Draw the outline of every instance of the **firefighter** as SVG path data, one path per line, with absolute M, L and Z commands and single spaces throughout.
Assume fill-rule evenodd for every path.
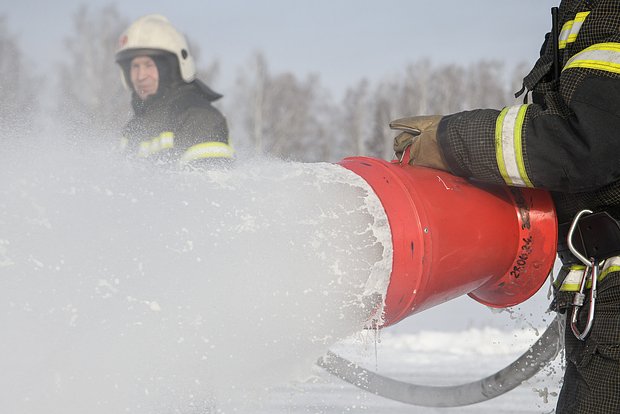
M 620 218 L 620 3 L 616 0 L 562 0 L 557 15 L 557 36 L 548 33 L 537 62 L 524 80 L 525 99 L 523 104 L 506 107 L 500 110 L 481 109 L 446 115 L 417 116 L 393 121 L 390 126 L 400 131 L 393 142 L 398 157 L 410 146 L 410 163 L 444 170 L 456 175 L 480 181 L 515 186 L 544 188 L 551 192 L 562 229 L 581 211 L 606 212 L 616 220 Z M 593 323 L 586 337 L 578 338 L 576 333 L 567 328 L 565 333 L 566 367 L 562 389 L 557 404 L 557 413 L 620 413 L 620 261 L 618 257 L 609 257 L 602 265 L 599 275 Z M 558 287 L 553 306 L 557 311 L 568 314 L 575 296 L 576 283 L 567 276 Z M 564 264 L 561 276 L 571 275 L 580 265 L 573 255 L 563 252 L 560 256 Z M 587 312 L 580 312 L 577 329 L 584 329 Z M 559 234 L 559 241 L 565 240 L 566 234 Z
M 195 166 L 228 163 L 235 155 L 229 140 L 227 121 L 220 111 L 211 104 L 222 96 L 197 79 L 195 64 L 184 36 L 177 31 L 164 16 L 152 14 L 140 18 L 130 25 L 120 37 L 115 59 L 121 69 L 121 76 L 125 86 L 132 92 L 131 103 L 135 114 L 122 131 L 121 149 L 131 156 L 148 159 L 167 165 Z

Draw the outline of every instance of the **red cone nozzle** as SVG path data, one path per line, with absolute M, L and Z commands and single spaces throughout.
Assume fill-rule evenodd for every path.
M 538 291 L 552 268 L 555 260 L 557 240 L 557 222 L 550 194 L 544 190 L 477 184 L 438 170 L 364 157 L 352 157 L 342 160 L 339 164 L 360 176 L 371 186 L 381 202 L 388 218 L 393 241 L 393 259 L 389 285 L 386 293 L 383 326 L 394 324 L 410 315 L 465 294 L 486 305 L 493 307 L 508 307 L 521 303 Z

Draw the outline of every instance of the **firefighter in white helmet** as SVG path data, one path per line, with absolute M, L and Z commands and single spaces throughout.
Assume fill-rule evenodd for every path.
M 134 116 L 124 128 L 120 148 L 131 156 L 151 159 L 159 163 L 175 165 L 195 165 L 228 163 L 235 155 L 229 140 L 228 126 L 224 115 L 211 104 L 222 96 L 212 90 L 196 77 L 195 64 L 184 36 L 177 31 L 164 16 L 152 14 L 141 17 L 130 25 L 120 37 L 115 61 L 120 65 L 122 79 L 127 89 L 131 90 Z
M 568 316 L 565 338 L 566 368 L 556 414 L 597 414 L 620 413 L 620 238 L 617 233 L 620 226 L 620 137 L 620 3 L 616 0 L 562 0 L 557 10 L 556 29 L 547 35 L 539 58 L 531 72 L 525 77 L 523 91 L 531 92 L 531 102 L 505 107 L 500 110 L 480 109 L 447 115 L 414 116 L 392 122 L 392 128 L 402 131 L 394 140 L 394 150 L 399 157 L 409 148 L 411 163 L 443 170 L 482 182 L 541 188 L 551 190 L 560 226 L 558 254 L 563 263 L 552 308 Z M 582 213 L 590 214 L 591 231 L 589 239 L 582 237 L 581 258 L 565 247 L 568 243 L 569 225 L 580 219 Z M 593 254 L 584 257 L 583 248 Z M 582 283 L 588 294 L 581 294 Z M 584 273 L 590 268 L 598 272 Z

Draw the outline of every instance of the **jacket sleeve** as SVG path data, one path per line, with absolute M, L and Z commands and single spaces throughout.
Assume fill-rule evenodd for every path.
M 181 151 L 180 158 L 181 163 L 195 162 L 199 160 L 212 159 L 232 159 L 234 156 L 234 151 L 229 141 L 229 133 L 226 119 L 216 108 L 209 106 L 207 107 L 193 107 L 188 109 L 180 121 L 177 133 L 178 138 L 180 142 L 178 148 Z
M 620 132 L 620 36 L 613 36 L 590 46 L 572 56 L 563 67 L 560 78 L 560 90 L 545 93 L 544 104 L 528 104 L 506 107 L 501 110 L 477 110 L 458 113 L 444 117 L 438 127 L 438 139 L 449 166 L 454 174 L 484 181 L 519 186 L 544 188 L 553 191 L 576 192 L 593 190 L 620 179 Z

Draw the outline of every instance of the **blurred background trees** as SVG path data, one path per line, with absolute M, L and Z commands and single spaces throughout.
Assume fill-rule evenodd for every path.
M 61 63 L 57 71 L 56 105 L 52 108 L 55 116 L 70 140 L 78 140 L 117 137 L 123 120 L 127 119 L 130 109 L 128 95 L 122 84 L 119 70 L 114 58 L 119 36 L 130 22 L 121 16 L 115 6 L 108 6 L 100 10 L 92 10 L 85 6 L 81 6 L 73 17 L 74 34 L 65 39 L 66 55 L 60 59 Z
M 199 77 L 225 97 L 215 103 L 229 119 L 232 141 L 241 156 L 264 155 L 307 162 L 323 161 L 332 162 L 353 155 L 365 155 L 388 159 L 392 157 L 392 138 L 396 134 L 387 127 L 390 120 L 406 116 L 429 114 L 446 114 L 474 108 L 498 108 L 515 103 L 513 93 L 520 88 L 520 80 L 528 68 L 523 65 L 513 69 L 506 69 L 501 61 L 481 61 L 471 65 L 446 64 L 438 65 L 427 59 L 412 62 L 395 73 L 376 81 L 352 79 L 342 96 L 336 96 L 321 84 L 320 73 L 301 78 L 291 71 L 273 72 L 264 54 L 258 50 L 237 72 L 236 83 L 228 90 L 221 90 L 217 85 L 220 63 L 216 60 L 201 62 L 200 44 L 194 39 L 188 39 L 198 64 Z M 47 119 L 70 141 L 101 140 L 116 144 L 121 128 L 131 115 L 129 92 L 123 88 L 118 67 L 114 60 L 118 37 L 131 21 L 121 15 L 116 6 L 111 5 L 101 9 L 91 9 L 87 6 L 80 7 L 75 14 L 72 34 L 65 39 L 66 55 L 59 57 L 60 64 L 53 68 L 44 68 L 44 78 L 38 78 L 32 75 L 34 66 L 25 62 L 18 40 L 11 33 L 5 18 L 0 17 L 0 126 L 5 131 L 29 130 L 30 134 L 37 134 L 34 120 Z
M 29 134 L 35 130 L 34 120 L 39 117 L 39 110 L 38 99 L 43 81 L 35 76 L 31 64 L 26 61 L 17 39 L 8 26 L 6 16 L 0 15 L 0 136 L 3 144 L 9 141 L 5 137 L 12 136 L 18 138 Z

